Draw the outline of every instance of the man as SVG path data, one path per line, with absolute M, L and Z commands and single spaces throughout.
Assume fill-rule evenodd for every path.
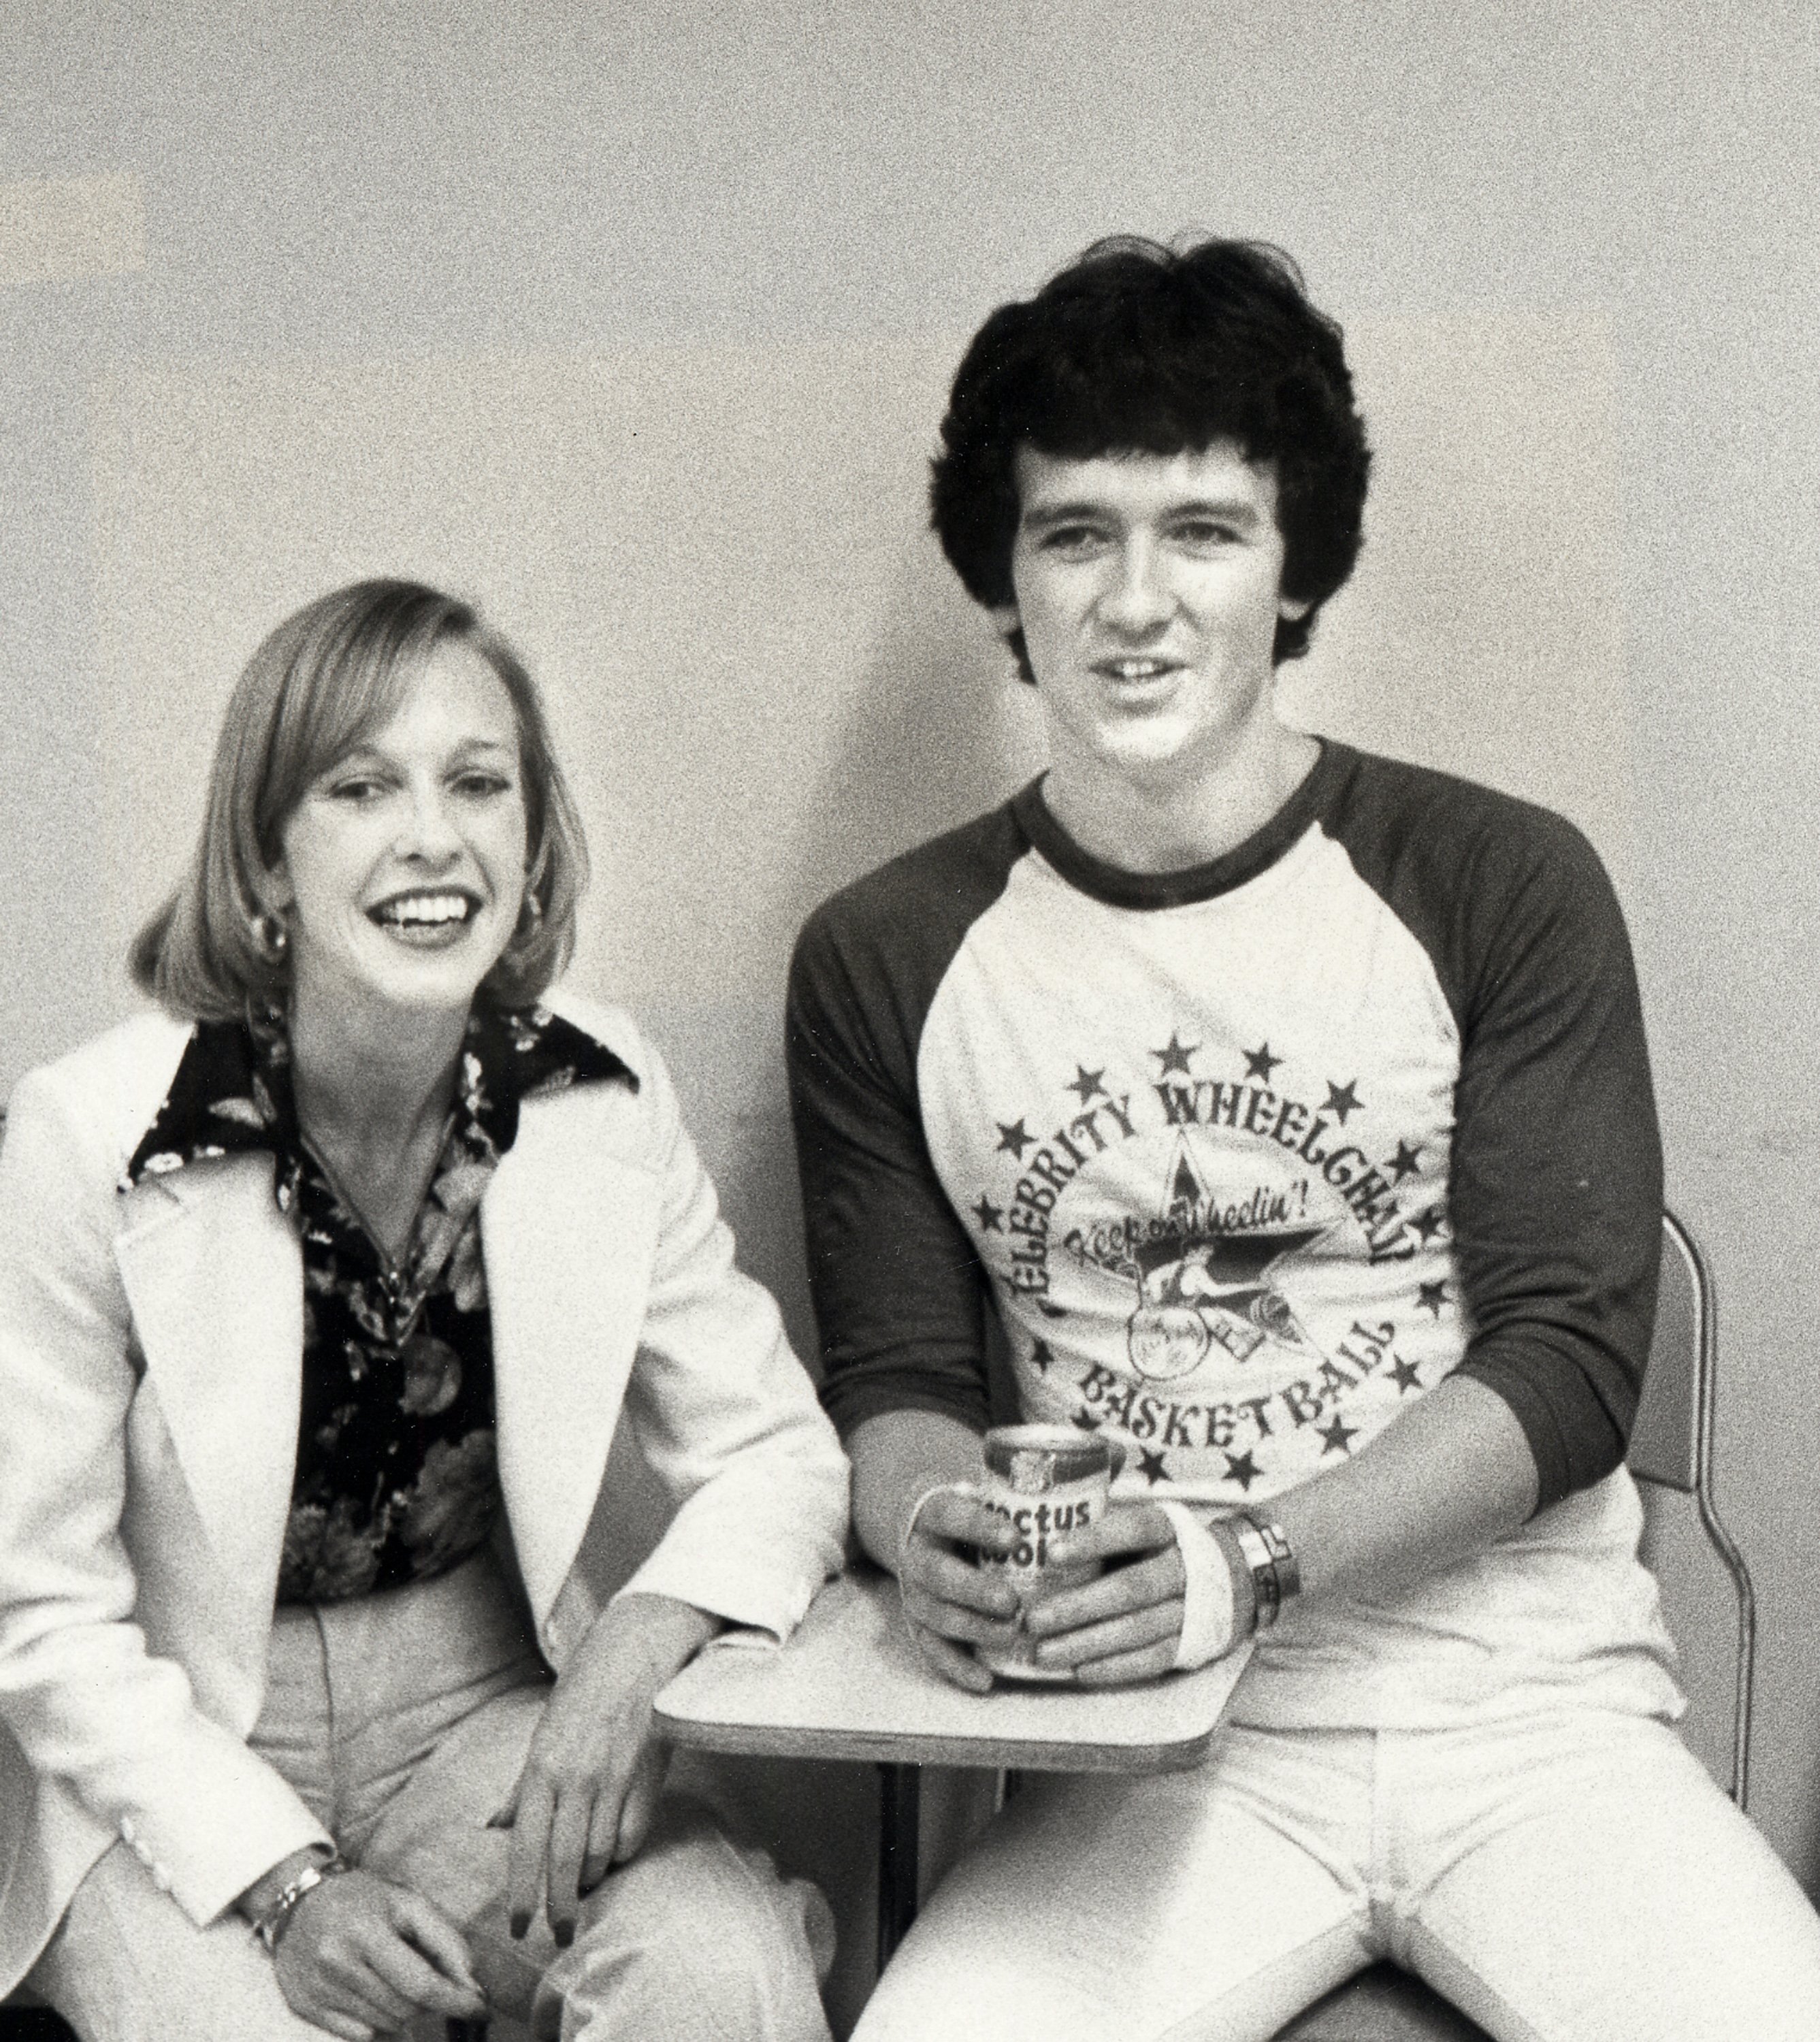
M 1413 1967 L 1499 2037 L 1600 2042 L 1811 2036 L 1820 2004 L 1820 1925 L 1780 1864 L 1685 1752 L 1669 1726 L 1680 1706 L 1623 1457 L 1650 1332 L 1661 1210 L 1660 1156 L 1633 967 L 1615 901 L 1590 847 L 1560 818 L 1459 780 L 1363 755 L 1282 723 L 1271 686 L 1355 560 L 1369 458 L 1336 326 L 1310 306 L 1287 259 L 1256 245 L 1115 241 L 987 320 L 958 370 L 934 472 L 934 521 L 950 560 L 1010 641 L 1046 719 L 1050 771 L 1004 809 L 891 863 L 823 906 L 805 931 L 793 972 L 789 1046 L 828 1404 L 854 1459 L 858 1535 L 900 1577 L 904 1614 L 931 1661 L 963 1685 L 989 1684 L 972 1650 L 1025 1626 L 1042 1661 L 1092 1684 L 1140 1680 L 1258 1641 L 1207 1764 L 1186 1776 L 1030 1781 L 930 1904 L 862 2022 L 862 2037 L 1261 2037 L 1378 1954 Z M 975 1555 L 1002 1543 L 977 1497 L 987 1296 L 1007 1334 L 1023 1416 L 1105 1432 L 1126 1451 L 1115 1509 L 1068 1554 L 1114 1564 L 1027 1612 Z

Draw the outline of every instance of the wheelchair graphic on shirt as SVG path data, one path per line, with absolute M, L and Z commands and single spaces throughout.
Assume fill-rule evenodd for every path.
M 1127 1322 L 1127 1348 L 1133 1368 L 1146 1380 L 1168 1382 L 1194 1373 L 1218 1350 L 1235 1362 L 1247 1363 L 1268 1341 L 1306 1350 L 1313 1346 L 1283 1294 L 1262 1279 L 1272 1264 L 1317 1237 L 1323 1229 L 1272 1234 L 1165 1237 L 1143 1244 L 1138 1250 L 1139 1301 Z

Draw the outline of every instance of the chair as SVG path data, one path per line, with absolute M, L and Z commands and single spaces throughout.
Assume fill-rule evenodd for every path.
M 1673 1214 L 1665 1214 L 1656 1326 L 1627 1459 L 1645 1502 L 1644 1557 L 1657 1574 L 1671 1631 L 1676 1639 L 1691 1711 L 1682 1728 L 1690 1746 L 1741 1810 L 1747 1803 L 1756 1608 L 1746 1564 L 1716 1514 L 1711 1486 L 1716 1360 L 1715 1303 L 1711 1278 L 1692 1238 Z M 1382 1961 L 1311 2007 L 1279 2033 L 1279 2042 L 1489 2042 L 1483 2031 L 1416 1978 Z

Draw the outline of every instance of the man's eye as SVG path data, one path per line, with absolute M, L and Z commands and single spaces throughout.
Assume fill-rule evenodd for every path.
M 1180 542 L 1194 548 L 1214 548 L 1233 543 L 1238 536 L 1232 526 L 1211 520 L 1195 520 L 1176 527 L 1176 536 Z
M 1102 535 L 1094 528 L 1084 526 L 1068 526 L 1053 528 L 1043 535 L 1040 541 L 1041 549 L 1067 556 L 1091 552 L 1100 541 Z

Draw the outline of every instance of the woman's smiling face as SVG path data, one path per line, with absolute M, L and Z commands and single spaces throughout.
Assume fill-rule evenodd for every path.
M 411 1010 L 465 1009 L 514 935 L 524 901 L 528 833 L 515 711 L 506 686 L 483 656 L 459 641 L 445 641 L 433 649 L 390 720 L 315 778 L 281 831 L 281 854 L 272 873 L 273 901 L 288 923 L 293 985 L 299 999 Z

